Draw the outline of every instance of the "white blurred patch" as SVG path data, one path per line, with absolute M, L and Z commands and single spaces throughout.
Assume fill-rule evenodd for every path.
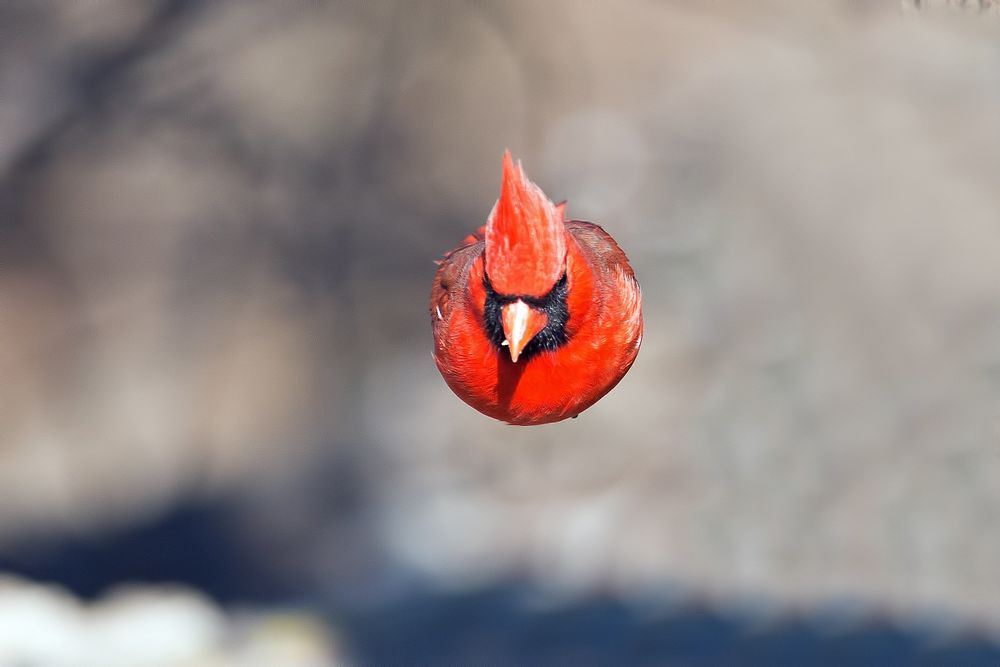
M 57 667 L 73 665 L 79 658 L 79 649 L 84 639 L 79 602 L 57 589 L 28 586 L 7 578 L 0 580 L 0 664 L 6 665 L 23 664 L 33 664 Z
M 286 667 L 319 667 L 340 663 L 334 635 L 323 621 L 304 612 L 245 609 L 233 617 L 205 597 L 188 589 L 142 586 L 125 587 L 89 605 L 60 589 L 5 577 L 0 578 L 0 665 L 36 665 L 40 667 L 147 667 L 186 666 L 249 667 L 279 665 Z
M 102 653 L 105 665 L 127 666 L 161 664 L 179 664 L 202 657 L 220 643 L 225 629 L 225 619 L 221 612 L 206 599 L 189 592 L 133 589 L 120 591 L 91 613 L 89 621 L 89 643 L 92 651 Z

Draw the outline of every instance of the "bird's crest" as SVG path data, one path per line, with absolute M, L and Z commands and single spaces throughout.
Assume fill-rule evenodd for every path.
M 550 201 L 538 186 L 527 178 L 520 163 L 514 165 L 510 152 L 504 151 L 501 194 L 489 217 L 486 228 L 486 272 L 494 289 L 500 294 L 540 297 L 548 293 L 563 274 L 566 264 L 566 232 L 563 220 L 563 203 L 557 206 Z

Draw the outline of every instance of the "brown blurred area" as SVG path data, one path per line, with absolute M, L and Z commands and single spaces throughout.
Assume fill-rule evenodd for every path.
M 27 539 L 61 534 L 89 540 L 148 521 L 189 500 L 233 503 L 238 542 L 264 567 L 362 597 L 386 595 L 402 572 L 450 590 L 470 588 L 518 573 L 559 594 L 609 590 L 628 599 L 678 585 L 717 599 L 757 595 L 790 606 L 853 598 L 904 615 L 939 609 L 1000 628 L 1000 624 L 1000 321 L 1000 6 L 937 2 L 430 2 L 14 2 L 0 2 L 0 550 Z M 626 248 L 644 290 L 646 334 L 636 366 L 616 390 L 577 420 L 547 427 L 511 428 L 476 414 L 448 391 L 431 362 L 427 304 L 434 259 L 483 222 L 497 195 L 501 152 L 507 146 L 570 216 L 599 222 Z

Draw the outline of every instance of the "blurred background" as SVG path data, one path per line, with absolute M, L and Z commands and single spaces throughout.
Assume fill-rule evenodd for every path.
M 0 14 L 0 665 L 321 665 L 350 662 L 872 663 L 996 664 L 1000 657 L 1000 5 L 995 2 L 838 0 L 821 3 L 763 1 L 483 2 L 3 0 Z M 450 393 L 432 363 L 427 303 L 436 258 L 484 221 L 496 198 L 505 146 L 569 216 L 604 225 L 628 253 L 645 292 L 646 336 L 636 365 L 618 388 L 577 420 L 544 427 L 513 428 L 482 417 Z

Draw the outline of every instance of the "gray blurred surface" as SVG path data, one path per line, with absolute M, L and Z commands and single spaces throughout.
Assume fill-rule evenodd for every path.
M 523 572 L 557 596 L 600 590 L 631 599 L 671 595 L 678 587 L 721 600 L 765 600 L 788 606 L 846 600 L 908 614 L 947 614 L 1000 626 L 1000 311 L 1000 8 L 915 10 L 914 3 L 562 2 L 433 3 L 293 2 L 14 2 L 0 3 L 0 544 L 39 534 L 90 535 L 147 519 L 188 498 L 233 497 L 247 510 L 241 534 L 283 571 L 303 572 L 338 593 L 377 598 L 413 575 L 457 591 Z M 426 305 L 435 258 L 483 221 L 496 198 L 503 147 L 510 147 L 553 200 L 569 199 L 569 215 L 603 224 L 629 254 L 645 293 L 646 334 L 637 364 L 618 388 L 578 420 L 546 427 L 510 428 L 475 413 L 449 392 L 431 362 Z

